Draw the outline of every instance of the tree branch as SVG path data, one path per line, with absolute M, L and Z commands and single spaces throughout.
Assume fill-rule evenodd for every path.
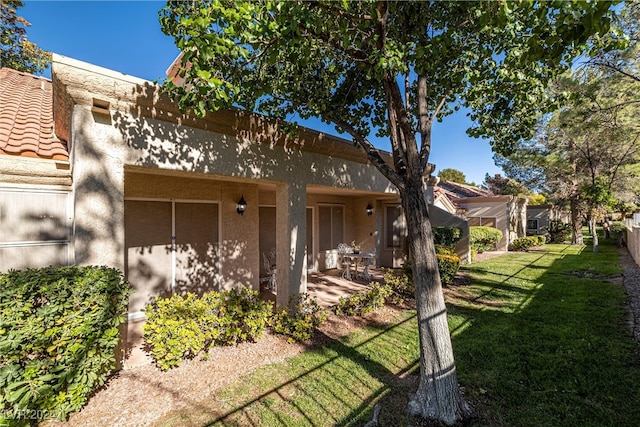
M 368 54 L 360 49 L 345 49 L 338 40 L 333 39 L 330 35 L 317 32 L 315 29 L 306 27 L 299 23 L 298 27 L 303 34 L 307 36 L 311 36 L 321 40 L 326 43 L 332 48 L 347 55 L 356 61 L 361 62 L 369 62 Z
M 366 14 L 354 14 L 346 12 L 340 8 L 336 8 L 329 4 L 316 1 L 308 1 L 307 3 L 311 8 L 316 7 L 321 8 L 330 12 L 331 14 L 336 15 L 342 18 L 345 18 L 350 21 L 373 21 L 373 16 Z
M 613 65 L 603 61 L 593 60 L 586 63 L 589 65 L 600 66 L 606 68 L 630 78 L 635 81 L 640 82 L 640 77 L 625 71 L 620 68 Z
M 350 135 L 351 135 L 355 142 L 359 144 L 365 152 L 368 158 L 377 169 L 401 191 L 404 187 L 404 183 L 401 175 L 388 165 L 386 161 L 382 157 L 378 149 L 369 141 L 358 132 L 347 122 L 337 117 L 328 114 L 325 117 L 344 130 Z

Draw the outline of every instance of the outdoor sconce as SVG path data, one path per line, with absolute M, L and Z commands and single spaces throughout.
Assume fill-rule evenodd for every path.
M 366 208 L 366 212 L 368 216 L 371 216 L 373 212 L 373 208 L 370 203 L 368 204 L 367 204 Z
M 237 206 L 237 213 L 241 215 L 243 215 L 245 211 L 247 205 L 243 196 L 243 194 L 239 200 L 238 199 Z

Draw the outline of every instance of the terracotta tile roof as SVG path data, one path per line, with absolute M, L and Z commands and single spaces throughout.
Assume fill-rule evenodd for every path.
M 54 132 L 53 109 L 53 90 L 51 80 L 42 77 L 38 77 L 6 68 L 0 68 L 0 154 L 4 154 L 58 160 L 68 160 L 69 156 L 66 142 L 59 139 Z

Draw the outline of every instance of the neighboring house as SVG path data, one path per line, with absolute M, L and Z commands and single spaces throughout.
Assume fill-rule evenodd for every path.
M 448 181 L 439 181 L 438 186 L 441 190 L 457 209 L 457 214 L 464 217 L 468 222 L 470 226 L 487 226 L 499 229 L 503 234 L 503 238 L 497 245 L 496 250 L 507 251 L 510 243 L 517 238 L 525 237 L 527 198 L 508 195 L 493 195 L 488 191 L 480 188 Z
M 549 204 L 545 204 L 541 205 L 527 205 L 527 222 L 526 231 L 528 235 L 545 235 L 548 233 L 548 229 L 550 222 L 557 221 L 566 224 L 570 222 L 570 214 L 567 212 L 559 209 L 553 205 Z
M 0 230 L 0 272 L 34 266 L 65 265 L 75 263 L 72 245 L 72 232 L 73 210 L 71 170 L 66 140 L 55 134 L 53 123 L 53 111 L 52 84 L 50 80 L 15 71 L 3 67 L 0 71 Z
M 406 225 L 396 188 L 368 162 L 366 155 L 349 141 L 302 128 L 297 140 L 286 139 L 267 118 L 238 110 L 212 113 L 203 118 L 181 113 L 154 83 L 54 54 L 51 81 L 8 70 L 1 71 L 0 126 L 2 134 L 0 149 L 0 224 L 5 231 L 0 238 L 0 272 L 13 268 L 38 267 L 53 264 L 106 265 L 123 270 L 135 289 L 129 304 L 129 324 L 144 319 L 141 309 L 155 297 L 186 291 L 201 292 L 247 286 L 259 290 L 264 254 L 276 248 L 277 280 L 277 305 L 286 306 L 291 295 L 307 291 L 307 273 L 336 267 L 338 243 L 355 241 L 364 251 L 375 251 L 377 266 L 400 267 L 406 259 Z M 239 200 L 246 202 L 246 210 L 238 212 Z
M 469 233 L 469 222 L 461 216 L 465 213 L 449 199 L 445 190 L 438 186 L 439 178 L 430 176 L 427 181 L 427 189 L 426 194 L 430 217 L 433 226 L 454 227 L 461 229 L 461 237 L 455 247 L 455 252 L 461 258 L 461 263 L 466 264 L 471 262 L 471 255 Z

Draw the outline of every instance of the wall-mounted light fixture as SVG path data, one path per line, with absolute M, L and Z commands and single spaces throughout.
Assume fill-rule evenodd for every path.
M 243 194 L 239 200 L 238 199 L 237 206 L 237 213 L 241 215 L 243 215 L 246 209 L 247 204 L 243 196 Z
M 368 216 L 371 216 L 373 212 L 373 208 L 369 202 L 366 207 L 366 212 Z

